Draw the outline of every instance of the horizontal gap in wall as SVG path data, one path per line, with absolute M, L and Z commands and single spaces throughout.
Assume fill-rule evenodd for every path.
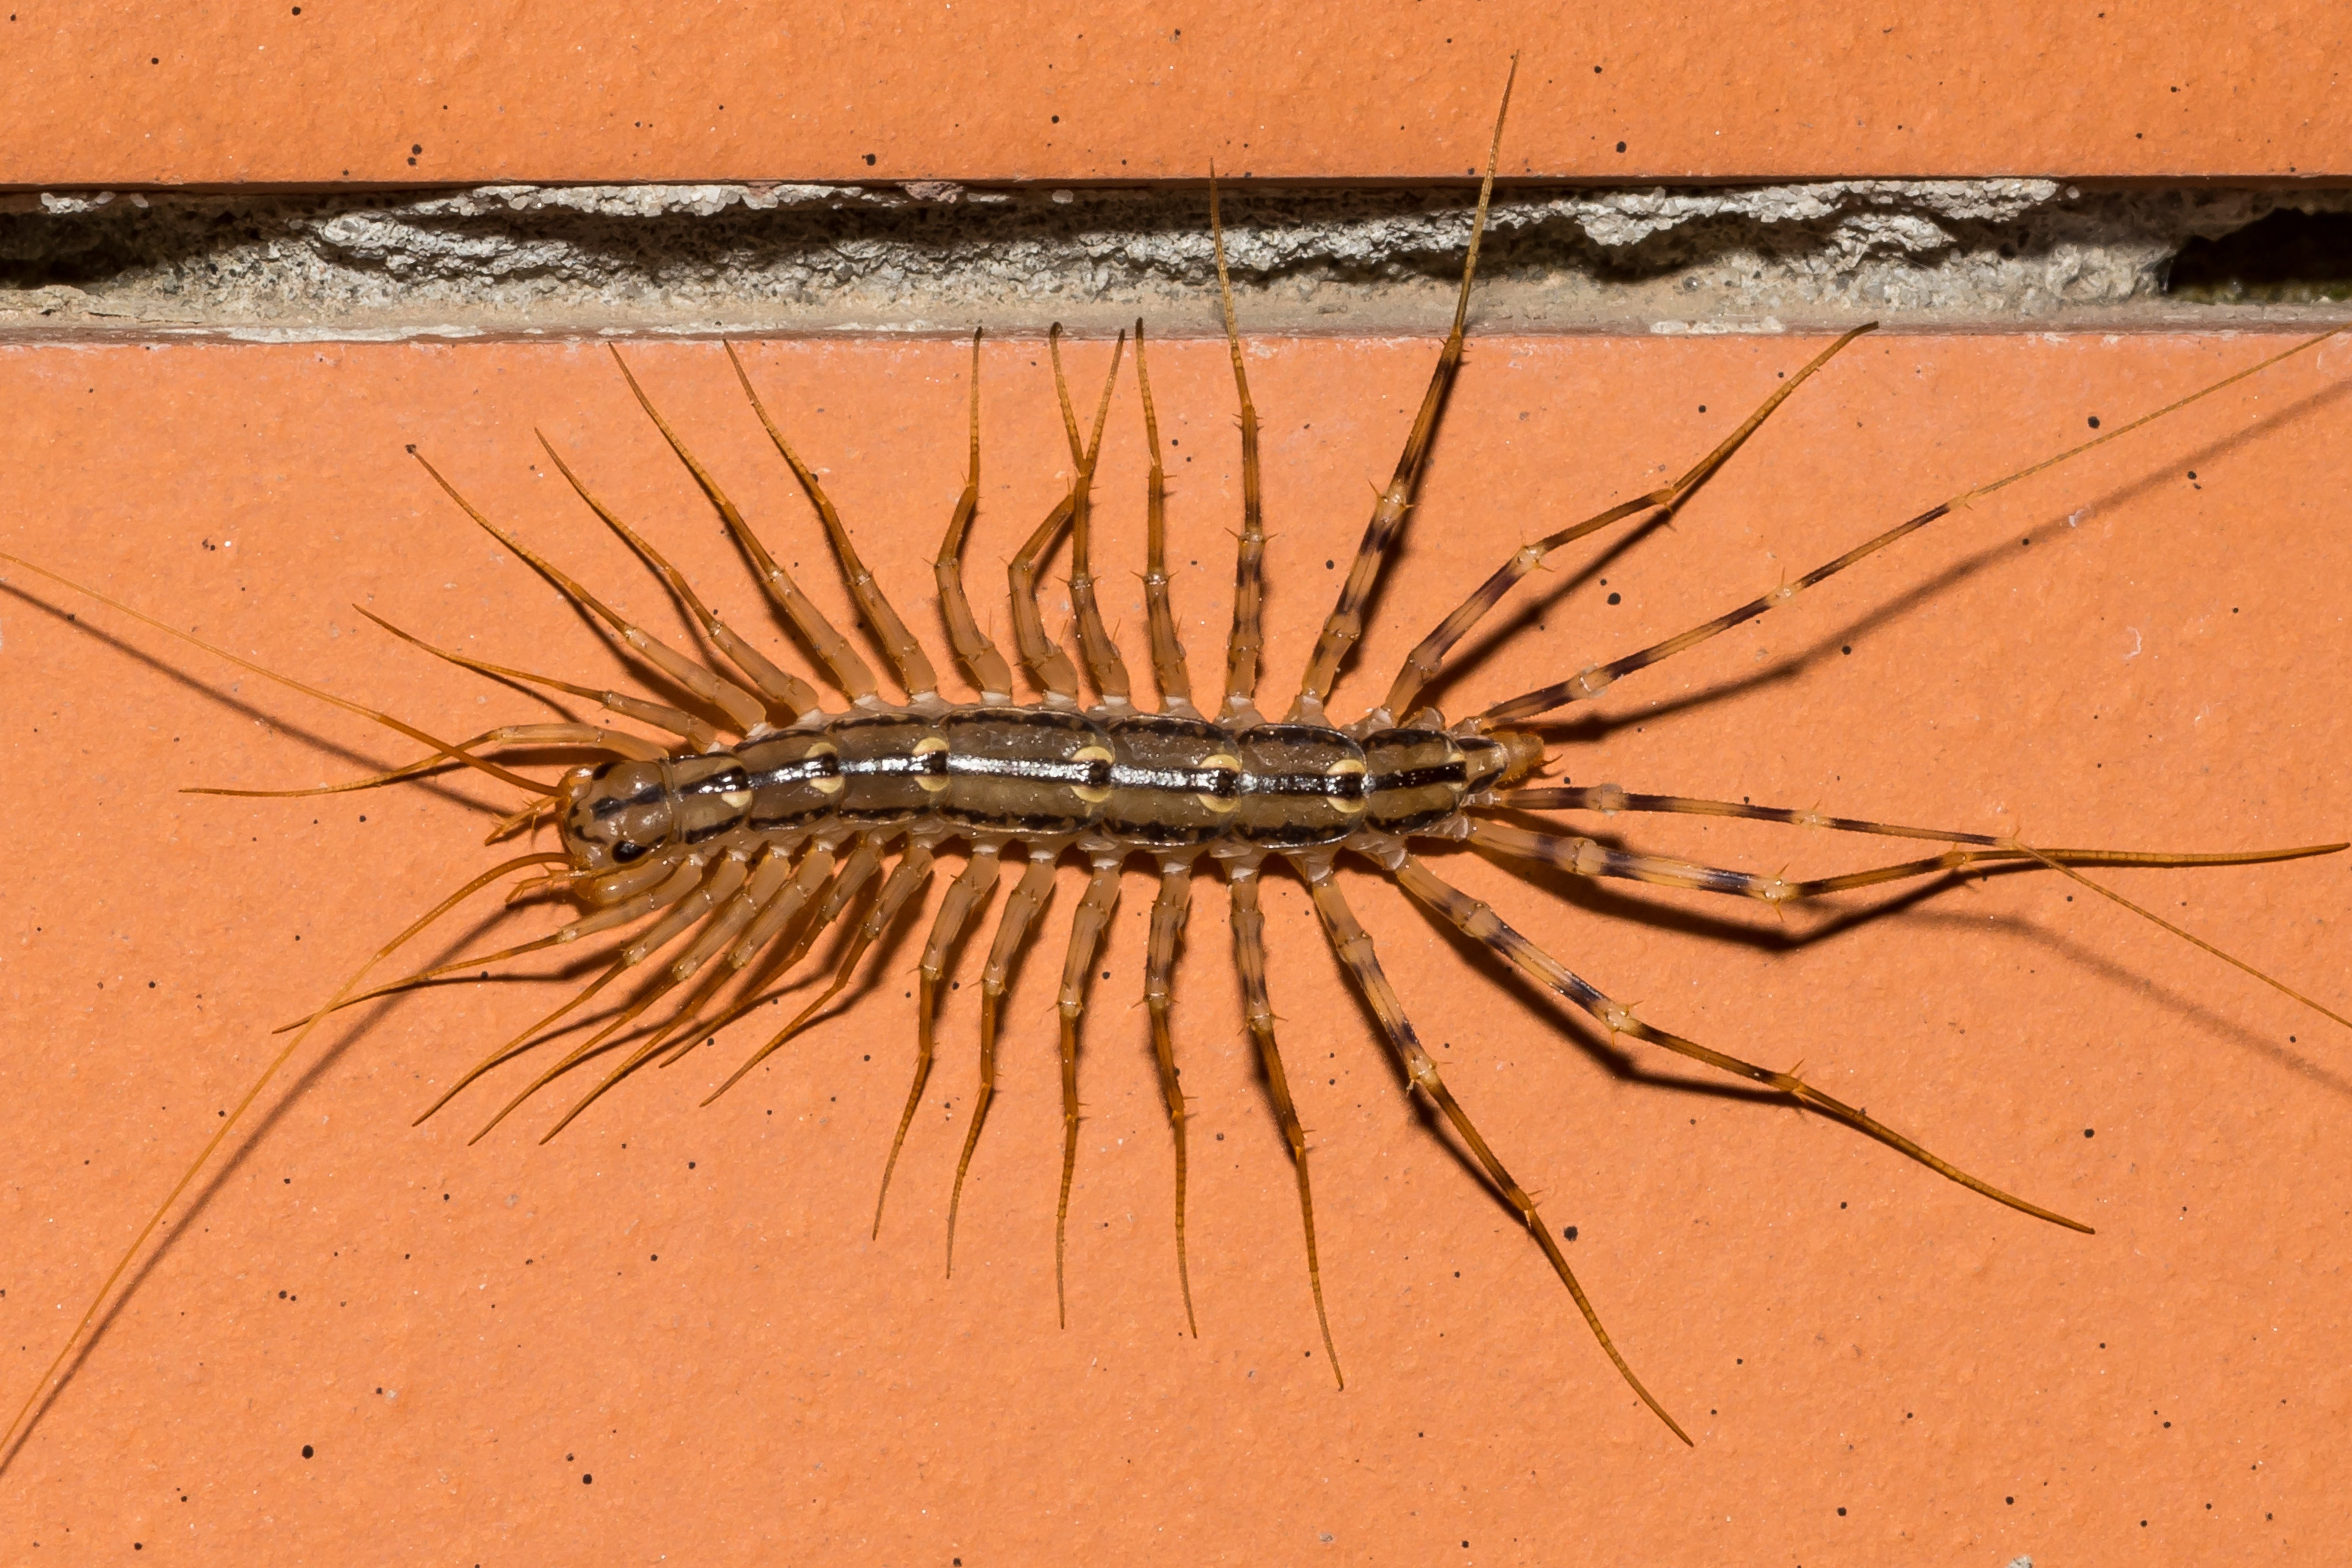
M 886 186 L 769 184 L 528 186 L 333 194 L 32 193 L 0 195 L 0 336 L 190 335 L 294 339 L 517 334 L 1030 331 L 1054 321 L 1104 333 L 1143 314 L 1163 334 L 1219 331 L 1205 192 L 1197 188 L 982 187 L 918 183 Z M 1877 320 L 1914 327 L 2177 328 L 2330 321 L 2352 317 L 2352 190 L 2011 179 L 1624 189 L 1520 186 L 1497 195 L 1481 258 L 1474 331 L 1767 331 Z M 1256 331 L 1426 331 L 1443 329 L 1463 259 L 1475 192 L 1451 186 L 1251 186 L 1223 192 L 1227 243 L 1242 314 Z

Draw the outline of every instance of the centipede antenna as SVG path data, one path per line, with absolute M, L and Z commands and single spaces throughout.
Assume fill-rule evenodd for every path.
M 561 854 L 543 852 L 514 858 L 473 878 L 381 947 L 342 984 L 328 1005 L 315 1014 L 267 1064 L 234 1106 L 219 1119 L 210 1137 L 122 1252 L 40 1378 L 0 1433 L 0 1465 L 11 1458 L 31 1430 L 36 1405 L 52 1389 L 58 1375 L 131 1264 L 184 1193 L 272 1080 L 321 1022 L 357 986 L 367 972 L 474 893 L 513 872 L 533 866 L 565 860 Z M 299 684 L 225 655 L 247 668 L 302 690 Z M 78 585 L 58 577 L 54 579 L 79 591 Z M 12 555 L 0 557 L 30 567 Z M 338 706 L 355 707 L 327 697 Z
M 585 725 L 499 726 L 457 743 L 459 748 L 470 751 L 479 747 L 574 747 L 620 757 L 650 760 L 669 754 L 665 749 L 639 738 Z M 302 798 L 376 789 L 428 774 L 452 765 L 448 758 L 437 753 L 401 766 L 356 780 L 298 789 L 264 790 L 210 786 L 184 786 L 180 794 L 241 798 Z M 539 814 L 550 808 L 553 796 L 524 808 L 526 813 Z
M 204 639 L 180 630 L 119 600 L 12 553 L 0 551 L 0 560 L 23 568 L 189 645 L 275 683 L 381 725 L 434 749 L 436 754 L 474 768 L 529 794 L 550 796 L 561 793 L 556 786 L 531 780 L 472 754 L 392 716 L 239 657 Z

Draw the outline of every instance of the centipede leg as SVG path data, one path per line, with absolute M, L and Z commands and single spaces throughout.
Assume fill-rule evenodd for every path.
M 1297 1180 L 1310 1287 L 1322 1336 L 1339 1387 L 1344 1388 L 1344 1378 L 1329 1327 L 1319 1271 L 1306 1136 L 1294 1103 L 1277 1045 L 1266 983 L 1265 938 L 1256 860 L 1238 858 L 1225 862 L 1236 968 L 1242 984 L 1248 1028 L 1257 1048 L 1284 1137 L 1289 1148 Z
M 1228 637 L 1222 721 L 1233 725 L 1257 721 L 1255 701 L 1264 643 L 1263 628 L 1265 532 L 1259 421 L 1249 389 L 1230 281 L 1216 180 L 1212 166 L 1209 185 L 1212 237 L 1223 320 L 1238 401 L 1243 477 L 1243 521 L 1238 535 L 1232 623 Z
M 1829 877 L 1795 880 L 1612 847 L 1585 837 L 1538 833 L 1490 822 L 1473 822 L 1468 841 L 1475 846 L 1553 867 L 1582 878 L 1628 879 L 1654 885 L 1749 898 L 1776 907 L 1789 902 L 1984 865 L 2116 866 L 2170 868 L 2263 864 L 2337 852 L 2347 846 L 2336 844 L 2239 852 L 2173 853 L 2064 847 L 2002 847 L 1950 850 L 1936 856 Z
M 834 882 L 816 917 L 805 926 L 769 978 L 793 969 L 879 868 L 879 851 L 872 838 L 861 838 Z M 759 1049 L 701 1103 L 709 1106 L 780 1047 L 783 1037 L 779 1036 Z M 748 996 L 711 1026 L 714 1031 L 757 1002 L 756 998 Z
M 797 455 L 759 396 L 731 341 L 724 348 L 748 399 L 772 440 L 818 512 L 847 587 L 868 626 L 889 657 L 911 703 L 921 704 L 936 696 L 937 676 L 930 660 L 857 553 L 842 520 L 814 471 Z
M 1362 613 L 1402 533 L 1425 467 L 1440 415 L 1460 363 L 1471 288 L 1490 201 L 1502 134 L 1518 61 L 1514 54 L 1496 122 L 1451 329 L 1389 486 L 1381 494 L 1356 555 L 1316 645 L 1286 721 L 1294 723 L 1324 723 L 1323 705 L 1347 656 L 1362 634 Z
M 1171 981 L 1177 947 L 1189 915 L 1192 869 L 1190 861 L 1163 860 L 1160 887 L 1151 912 L 1146 973 L 1145 992 L 1160 1083 L 1170 1119 L 1174 1157 L 1174 1228 L 1177 1265 L 1190 1332 L 1198 1337 L 1190 1282 L 1185 1237 L 1187 1161 L 1185 1101 L 1175 1060 L 1170 1020 Z
M 835 974 L 828 987 L 730 1077 L 710 1098 L 716 1099 L 804 1027 L 848 985 L 857 963 L 872 942 L 879 938 L 908 900 L 930 877 L 933 854 L 926 844 L 912 845 L 887 878 L 874 905 L 855 933 L 835 967 Z M 816 926 L 827 923 L 822 916 Z
M 743 516 L 646 395 L 615 345 L 610 351 L 634 396 L 700 489 L 752 565 L 764 588 L 851 702 L 863 705 L 875 700 L 878 688 L 871 668 L 805 595 L 759 539 Z
M 984 840 L 974 845 L 966 869 L 951 883 L 933 922 L 919 967 L 917 1060 L 906 1104 L 894 1138 L 878 1194 L 872 1236 L 877 1239 L 891 1177 L 929 1079 L 935 1056 L 935 1021 L 937 989 L 949 951 L 973 910 L 992 899 L 1003 874 L 1000 844 Z
M 1066 1221 L 1074 1176 L 1080 1114 L 1077 1087 L 1078 1029 L 1094 955 L 1119 892 L 1119 865 L 1115 852 L 1097 858 L 1084 897 L 1074 917 L 1058 1000 L 1061 1073 L 1065 1124 L 1062 1164 L 1055 1230 L 1057 1309 L 1061 1327 L 1066 1329 Z
M 972 341 L 969 422 L 969 474 L 933 563 L 935 582 L 952 647 L 978 689 L 982 706 L 1001 706 L 1012 702 L 1012 671 L 999 650 L 977 623 L 962 578 L 961 551 L 978 504 L 981 464 L 979 375 L 981 333 L 975 331 Z
M 1443 1080 L 1433 1059 L 1426 1052 L 1380 966 L 1371 939 L 1353 916 L 1327 863 L 1301 868 L 1309 878 L 1311 893 L 1328 942 L 1376 1014 L 1412 1084 L 1431 1099 L 1475 1157 L 1496 1188 L 1520 1216 L 1570 1294 L 1597 1341 L 1633 1391 L 1687 1446 L 1692 1439 L 1643 1384 L 1614 1345 L 1531 1198 L 1505 1168 Z
M 951 1193 L 947 1228 L 947 1272 L 951 1278 L 953 1244 L 961 1191 L 994 1092 L 999 1016 L 1011 963 L 1024 947 L 1032 924 L 1050 895 L 1053 887 L 1055 856 L 1030 846 L 1028 866 L 1003 910 L 983 975 L 978 1084 L 971 1123 L 962 1147 Z
M 1070 489 L 1035 530 L 1007 567 L 1012 611 L 1019 656 L 1052 707 L 1076 708 L 1078 689 L 1076 666 L 1045 632 L 1036 591 L 1036 573 L 1061 531 L 1084 506 L 1099 447 L 1101 433 L 1125 341 L 1122 332 L 1104 386 L 1092 447 L 1081 449 L 1055 356 L 1056 386 L 1071 437 L 1075 468 Z

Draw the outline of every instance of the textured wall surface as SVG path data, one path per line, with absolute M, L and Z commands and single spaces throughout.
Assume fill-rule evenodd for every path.
M 412 1121 L 485 1053 L 569 994 L 557 965 L 465 982 L 351 1014 L 319 1035 L 190 1194 L 0 1465 L 0 1551 L 11 1562 L 2310 1563 L 2352 1532 L 2334 1457 L 2347 1413 L 2352 1033 L 2047 872 L 1845 894 L 1783 919 L 1744 901 L 1544 876 L 1455 851 L 1432 860 L 1659 1026 L 1809 1079 L 1939 1153 L 2096 1228 L 2082 1236 L 1960 1189 L 1799 1110 L 1611 1040 L 1435 924 L 1360 864 L 1341 874 L 1448 1081 L 1535 1193 L 1616 1342 L 1697 1445 L 1685 1450 L 1632 1398 L 1512 1215 L 1408 1098 L 1298 885 L 1266 889 L 1273 1004 L 1311 1139 L 1335 1389 L 1307 1292 L 1294 1184 L 1241 1023 L 1224 898 L 1205 867 L 1178 973 L 1175 1026 L 1192 1103 L 1190 1234 L 1200 1337 L 1178 1293 L 1141 970 L 1145 867 L 1129 877 L 1092 984 L 1071 1214 L 1069 1326 L 1055 1319 L 1053 1223 L 1061 1138 L 1053 1021 L 1078 870 L 1013 978 L 1001 1093 L 965 1193 L 952 1279 L 942 1277 L 947 1191 L 976 1082 L 971 939 L 878 1241 L 868 1237 L 914 1047 L 911 969 L 939 884 L 835 1016 L 706 1110 L 696 1105 L 815 983 L 539 1143 L 567 1093 L 467 1143 L 532 1068 L 515 1062 L 419 1127 Z M 1088 396 L 1110 331 L 1150 317 L 1179 617 L 1198 682 L 1222 663 L 1241 474 L 1194 174 L 1213 153 L 1228 186 L 1247 364 L 1264 421 L 1269 550 L 1267 692 L 1295 679 L 1433 360 L 1511 44 L 1528 51 L 1468 353 L 1402 552 L 1336 707 L 1372 700 L 1412 642 L 1530 539 L 1643 491 L 1704 454 L 1827 340 L 1883 314 L 1669 524 L 1612 532 L 1554 558 L 1434 693 L 1453 714 L 1646 645 L 1780 585 L 1923 508 L 2111 433 L 2345 320 L 2340 13 L 1171 11 L 1084 22 L 1026 8 L 698 13 L 647 26 L 575 6 L 402 15 L 305 2 L 200 14 L 16 5 L 0 65 L 0 545 L 269 667 L 440 732 L 554 715 L 546 700 L 435 663 L 367 622 L 599 688 L 627 668 L 403 449 L 438 463 L 478 502 L 681 648 L 674 607 L 560 484 L 536 430 L 781 663 L 806 669 L 605 353 L 613 342 L 810 593 L 845 626 L 848 597 L 717 344 L 737 339 L 880 581 L 938 649 L 929 567 L 961 479 L 971 350 L 981 348 L 982 497 L 966 573 L 984 622 L 1004 634 L 1003 568 L 1068 468 L 1041 329 Z M 1774 612 L 1610 689 L 1549 733 L 1553 775 L 2061 844 L 2180 851 L 2351 837 L 2352 339 L 2337 339 L 1957 510 Z M 14 808 L 1 930 L 0 1406 L 13 1410 L 154 1205 L 277 1044 L 404 921 L 494 860 L 480 844 L 511 793 L 466 781 L 288 801 L 183 793 L 299 787 L 409 760 L 413 744 L 0 563 L 0 751 Z M 2343 1014 L 2352 859 L 2095 875 Z M 1567 829 L 1794 878 L 1940 847 L 1707 818 L 1574 818 Z M 1097 500 L 1108 617 L 1148 691 L 1139 567 L 1144 468 L 1132 361 L 1121 371 Z M 544 912 L 452 923 L 433 956 L 541 930 Z M 1066 551 L 1049 566 L 1045 615 L 1067 623 Z

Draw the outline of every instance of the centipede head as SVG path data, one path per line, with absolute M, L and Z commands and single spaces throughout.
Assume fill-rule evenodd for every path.
M 563 779 L 567 798 L 561 818 L 561 837 L 576 869 L 592 873 L 628 866 L 669 842 L 675 832 L 674 796 L 667 761 L 623 761 L 570 770 Z

